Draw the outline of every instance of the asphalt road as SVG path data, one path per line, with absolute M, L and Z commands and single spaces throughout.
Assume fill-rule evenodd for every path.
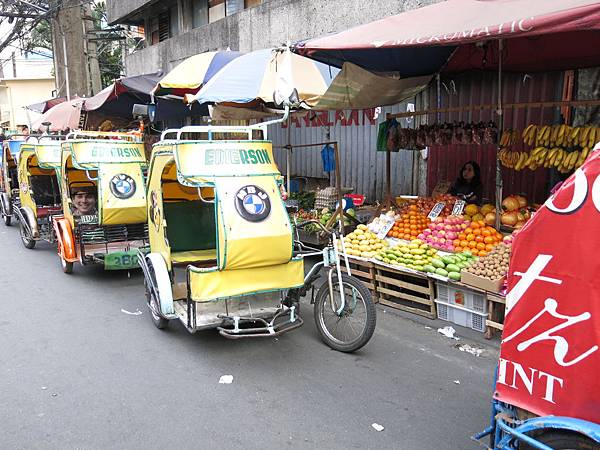
M 484 428 L 489 415 L 490 390 L 497 349 L 473 333 L 460 329 L 461 341 L 450 340 L 436 332 L 439 321 L 415 320 L 378 307 L 378 326 L 371 343 L 355 354 L 336 353 L 321 343 L 315 329 L 310 306 L 303 307 L 305 326 L 278 339 L 229 341 L 210 331 L 191 335 L 177 322 L 164 331 L 154 328 L 145 306 L 141 272 L 105 272 L 100 268 L 75 266 L 74 275 L 63 275 L 54 249 L 44 243 L 29 251 L 20 244 L 17 227 L 0 227 L 0 276 L 4 313 L 0 319 L 0 399 L 1 449 L 42 449 L 275 448 L 469 449 L 479 447 L 468 436 Z M 466 343 L 485 350 L 480 358 L 461 351 L 455 345 Z M 220 376 L 233 375 L 233 384 L 218 384 Z M 372 428 L 374 422 L 386 427 L 379 433 Z

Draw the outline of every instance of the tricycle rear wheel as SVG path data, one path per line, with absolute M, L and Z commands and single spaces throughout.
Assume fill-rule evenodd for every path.
M 25 226 L 22 222 L 20 225 L 20 235 L 23 245 L 28 249 L 32 249 L 36 246 L 36 241 L 31 237 L 27 235 L 27 231 Z
M 588 450 L 598 448 L 598 443 L 587 437 L 579 433 L 559 430 L 551 430 L 538 435 L 533 436 L 537 441 L 546 445 L 555 450 Z M 519 449 L 524 450 L 533 450 L 533 447 L 525 443 L 520 443 Z
M 155 326 L 159 329 L 164 329 L 169 325 L 169 320 L 164 318 L 160 316 L 155 312 L 154 308 L 160 309 L 160 305 L 158 301 L 155 296 L 153 289 L 151 289 L 147 279 L 144 279 L 145 292 L 147 303 L 151 318 Z M 152 282 L 156 285 L 154 270 L 149 260 L 148 262 L 148 270 L 151 277 L 153 277 Z
M 73 262 L 66 261 L 63 256 L 59 254 L 62 269 L 65 274 L 72 274 L 73 270 Z
M 314 309 L 314 317 L 316 326 L 324 342 L 333 349 L 343 352 L 353 352 L 364 346 L 371 338 L 374 332 L 376 324 L 376 309 L 370 292 L 359 280 L 346 274 L 342 274 L 342 283 L 344 287 L 345 304 L 344 310 L 339 314 L 332 310 L 328 282 L 324 283 L 317 292 Z M 340 285 L 337 274 L 333 274 L 333 286 L 336 306 L 340 304 Z
M 12 216 L 5 214 L 3 214 L 3 220 L 6 226 L 11 226 L 12 218 Z

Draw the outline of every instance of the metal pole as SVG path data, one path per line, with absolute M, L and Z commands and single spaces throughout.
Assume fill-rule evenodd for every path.
M 69 82 L 68 63 L 68 59 L 66 45 L 66 41 L 65 34 L 61 29 L 60 31 L 62 38 L 64 61 L 65 77 L 66 91 L 67 101 L 70 101 L 70 87 Z
M 291 116 L 288 116 L 287 125 L 287 138 L 286 161 L 286 186 L 288 195 L 291 193 L 290 189 L 291 183 L 290 179 L 291 175 L 291 160 L 290 162 L 291 156 Z
M 386 208 L 392 205 L 391 198 L 392 200 L 391 189 L 391 152 L 388 147 L 386 150 L 386 195 L 385 202 Z
M 333 146 L 334 149 L 335 167 L 334 166 L 335 171 L 336 189 L 338 200 L 338 211 L 340 215 L 341 231 L 343 236 L 345 234 L 344 217 L 343 199 L 342 195 L 341 184 L 341 176 L 339 168 L 339 154 L 338 143 L 334 141 Z
M 498 152 L 500 151 L 499 142 L 503 132 L 504 123 L 503 119 L 502 98 L 502 60 L 503 40 L 499 38 L 498 45 L 499 54 L 498 57 L 498 108 L 497 112 L 498 116 L 498 141 L 496 157 L 496 219 L 495 223 L 496 229 L 500 228 L 502 208 L 501 209 L 502 199 L 502 189 L 503 187 L 501 165 L 498 156 Z

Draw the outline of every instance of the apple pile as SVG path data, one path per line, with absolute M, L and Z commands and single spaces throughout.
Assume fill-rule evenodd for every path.
M 466 221 L 463 217 L 450 215 L 444 218 L 439 217 L 432 221 L 422 233 L 418 235 L 418 239 L 422 240 L 426 243 L 437 249 L 450 252 L 455 251 L 454 241 L 458 238 L 459 233 L 463 232 L 468 227 L 470 222 Z

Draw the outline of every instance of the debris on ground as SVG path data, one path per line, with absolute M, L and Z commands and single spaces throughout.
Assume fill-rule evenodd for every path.
M 445 327 L 437 329 L 437 332 L 451 339 L 460 340 L 460 338 L 456 337 L 455 336 L 456 330 L 451 326 L 445 326 Z
M 219 384 L 231 384 L 233 381 L 233 375 L 222 375 L 219 380 Z
M 136 308 L 136 310 L 135 312 L 131 312 L 124 309 L 121 309 L 121 313 L 122 312 L 129 315 L 140 315 L 144 314 L 140 310 Z
M 377 423 L 373 423 L 371 426 L 377 431 L 380 432 L 384 430 L 384 426 L 381 425 Z
M 456 346 L 460 351 L 469 353 L 479 358 L 484 351 L 484 349 L 479 348 L 471 346 L 468 344 L 463 344 L 461 345 L 456 345 Z
M 454 380 L 454 383 L 458 385 L 460 385 L 460 380 Z

